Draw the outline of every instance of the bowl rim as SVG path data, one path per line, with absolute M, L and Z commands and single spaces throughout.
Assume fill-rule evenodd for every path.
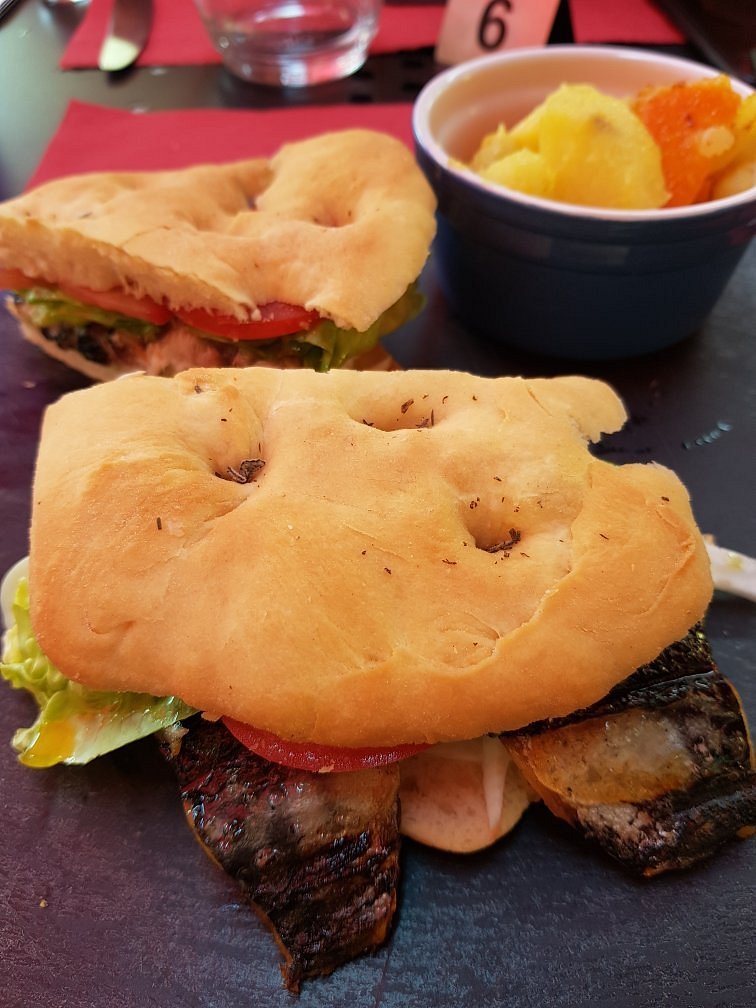
M 435 138 L 429 126 L 430 114 L 437 100 L 459 81 L 499 64 L 514 64 L 535 58 L 547 62 L 558 57 L 573 62 L 594 58 L 617 58 L 624 62 L 644 63 L 653 66 L 661 65 L 684 72 L 694 70 L 699 77 L 727 76 L 735 90 L 745 98 L 756 91 L 745 82 L 706 64 L 685 58 L 629 46 L 556 44 L 507 50 L 474 58 L 442 70 L 428 81 L 417 95 L 412 109 L 412 130 L 416 145 L 444 171 L 484 193 L 544 212 L 588 220 L 603 220 L 624 223 L 682 219 L 686 220 L 714 215 L 753 204 L 756 224 L 756 184 L 734 195 L 687 206 L 651 209 L 626 210 L 566 203 L 520 192 L 486 180 L 471 169 L 454 159 Z

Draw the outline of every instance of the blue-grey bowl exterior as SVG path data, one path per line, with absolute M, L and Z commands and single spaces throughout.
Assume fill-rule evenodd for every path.
M 495 194 L 438 165 L 418 144 L 415 152 L 438 197 L 438 234 L 435 247 L 441 284 L 452 308 L 471 328 L 498 342 L 543 354 L 580 359 L 609 359 L 643 354 L 669 346 L 695 333 L 719 298 L 756 229 L 756 202 L 715 210 L 701 216 L 655 221 L 616 220 L 577 216 L 518 202 L 502 192 Z

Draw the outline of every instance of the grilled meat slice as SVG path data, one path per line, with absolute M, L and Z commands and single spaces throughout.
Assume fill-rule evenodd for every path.
M 756 776 L 747 725 L 736 693 L 717 668 L 702 628 L 696 627 L 681 641 L 668 647 L 656 660 L 639 669 L 594 706 L 561 719 L 536 724 L 502 738 L 524 777 L 553 813 L 571 823 L 626 866 L 645 875 L 688 866 L 713 853 L 724 841 L 756 831 Z
M 240 883 L 244 894 L 272 930 L 286 959 L 281 969 L 287 989 L 296 993 L 303 979 L 328 973 L 362 953 L 380 947 L 388 933 L 396 904 L 399 841 L 398 818 L 398 769 L 391 767 L 346 773 L 320 774 L 286 768 L 251 753 L 220 724 L 195 719 L 177 746 L 162 746 L 177 774 L 186 815 L 197 837 L 211 858 Z

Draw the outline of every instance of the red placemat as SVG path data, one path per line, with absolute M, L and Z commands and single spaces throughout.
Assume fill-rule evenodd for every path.
M 191 0 L 154 0 L 154 21 L 150 39 L 136 64 L 144 66 L 159 66 L 219 63 L 220 59 Z M 435 45 L 442 19 L 444 4 L 383 6 L 378 33 L 371 46 L 371 53 L 383 53 L 414 49 Z M 108 23 L 114 0 L 90 0 L 90 5 L 81 23 L 72 36 L 60 62 L 61 69 L 89 68 L 96 67 L 100 48 Z
M 574 41 L 580 43 L 621 42 L 655 44 L 681 44 L 686 39 L 658 6 L 649 0 L 569 0 Z
M 70 104 L 27 187 L 64 175 L 92 171 L 144 170 L 179 168 L 195 163 L 217 163 L 273 154 L 283 143 L 331 130 L 355 127 L 371 128 L 392 134 L 412 146 L 411 104 L 382 104 L 297 107 L 269 110 L 188 109 L 138 113 L 75 101 Z

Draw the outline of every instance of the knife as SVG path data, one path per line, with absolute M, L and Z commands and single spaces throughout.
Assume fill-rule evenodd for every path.
M 1 18 L 12 9 L 15 4 L 18 0 L 0 0 L 0 18 Z
M 98 66 L 103 71 L 112 72 L 124 69 L 133 64 L 146 45 L 151 30 L 153 11 L 152 0 L 115 0 L 107 33 L 104 39 L 99 53 Z

